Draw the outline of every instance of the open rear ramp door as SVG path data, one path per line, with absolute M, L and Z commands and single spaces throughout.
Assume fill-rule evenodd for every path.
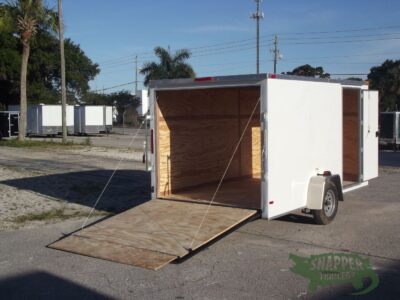
M 155 270 L 162 267 L 170 262 L 188 255 L 191 250 L 196 250 L 236 226 L 257 215 L 257 211 L 245 209 L 220 206 L 155 199 L 138 206 L 127 211 L 78 231 L 50 245 L 49 247 L 79 254 Z

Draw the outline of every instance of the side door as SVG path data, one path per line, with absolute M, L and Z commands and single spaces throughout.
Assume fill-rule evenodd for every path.
M 379 127 L 378 123 L 379 107 L 379 98 L 378 91 L 373 91 L 365 90 L 361 92 L 362 116 L 361 130 L 362 136 L 362 163 L 363 161 L 362 170 L 362 180 L 364 181 L 378 177 L 378 172 L 379 164 L 378 160 L 379 150 Z

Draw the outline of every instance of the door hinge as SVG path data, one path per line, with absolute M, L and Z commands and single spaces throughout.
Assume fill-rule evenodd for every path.
M 267 121 L 268 121 L 267 117 L 267 113 L 263 112 L 265 113 L 261 113 L 261 120 L 262 128 L 264 131 L 267 127 Z

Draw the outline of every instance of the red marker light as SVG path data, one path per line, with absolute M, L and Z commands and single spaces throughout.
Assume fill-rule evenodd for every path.
M 269 78 L 273 79 L 277 78 L 277 75 L 275 74 L 271 74 L 270 73 Z
M 215 78 L 211 77 L 201 77 L 199 78 L 195 78 L 194 81 L 197 82 L 211 81 Z
M 270 206 L 272 204 L 274 204 L 274 201 L 269 201 Z

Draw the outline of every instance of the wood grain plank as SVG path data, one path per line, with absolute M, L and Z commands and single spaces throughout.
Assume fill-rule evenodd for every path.
M 51 248 L 138 266 L 151 269 L 156 269 L 177 258 L 186 256 L 189 252 L 189 248 L 195 250 L 251 217 L 257 214 L 257 210 L 252 210 L 201 204 L 155 199 L 115 216 L 81 230 L 66 238 L 56 242 L 49 246 Z
M 359 90 L 351 89 L 344 89 L 343 92 L 343 180 L 356 182 L 359 180 L 360 156 L 359 152 L 360 146 L 359 136 L 360 130 L 359 107 L 359 101 L 360 97 Z
M 235 179 L 228 181 L 224 181 L 220 188 L 220 189 L 215 198 L 213 203 L 218 204 L 251 209 L 249 208 L 257 209 L 261 208 L 261 183 L 260 174 L 254 174 L 249 178 Z M 218 182 L 208 184 L 179 191 L 173 193 L 166 198 L 170 199 L 190 201 L 204 203 L 209 203 L 218 185 Z
M 49 248 L 60 250 L 77 254 L 98 258 L 106 260 L 140 267 L 152 270 L 156 270 L 175 260 L 177 256 L 165 254 L 147 250 L 140 249 L 106 241 L 80 237 L 75 235 L 72 235 L 49 245 Z
M 165 197 L 179 190 L 217 181 L 221 178 L 235 147 L 260 95 L 260 90 L 256 87 L 249 88 L 230 88 L 172 91 L 163 91 L 157 92 L 157 135 L 158 197 Z M 258 109 L 253 117 L 251 126 L 233 160 L 226 177 L 228 179 L 239 178 L 245 175 L 255 175 L 260 173 L 261 163 L 261 137 L 259 115 Z

